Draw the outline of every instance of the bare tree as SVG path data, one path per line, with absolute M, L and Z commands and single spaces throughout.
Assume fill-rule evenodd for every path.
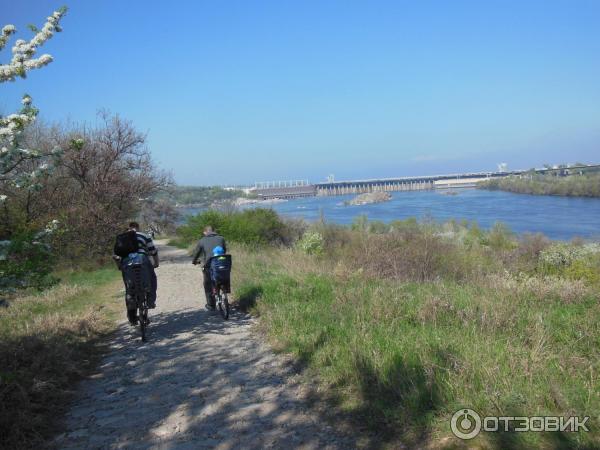
M 28 137 L 40 148 L 58 146 L 64 150 L 60 158 L 55 163 L 51 172 L 45 174 L 38 179 L 39 188 L 18 193 L 11 200 L 13 207 L 13 222 L 17 220 L 29 227 L 47 220 L 51 217 L 59 220 L 62 232 L 56 235 L 56 243 L 73 258 L 106 254 L 117 232 L 122 229 L 127 221 L 138 216 L 147 200 L 157 192 L 172 185 L 171 177 L 157 169 L 145 144 L 146 136 L 135 129 L 131 122 L 103 111 L 100 115 L 101 125 L 96 127 L 83 126 L 41 127 L 34 129 Z M 46 164 L 43 160 L 30 161 L 32 171 L 35 164 Z
M 176 207 L 169 201 L 165 199 L 149 199 L 144 205 L 141 215 L 143 223 L 152 231 L 159 234 L 165 234 L 174 232 L 177 223 L 181 216 Z

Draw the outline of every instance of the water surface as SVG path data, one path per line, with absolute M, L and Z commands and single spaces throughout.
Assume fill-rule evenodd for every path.
M 352 199 L 353 195 L 329 197 L 316 197 L 297 199 L 268 205 L 282 215 L 303 218 L 309 221 L 318 220 L 322 212 L 327 221 L 343 224 L 350 224 L 357 215 L 366 214 L 370 220 L 380 220 L 385 222 L 412 217 L 421 219 L 429 217 L 442 222 L 451 219 L 460 219 L 474 220 L 483 228 L 488 228 L 498 221 L 505 223 L 514 231 L 519 233 L 532 232 L 540 232 L 553 239 L 567 240 L 577 236 L 585 238 L 600 238 L 600 199 L 551 196 L 541 196 L 475 189 L 461 189 L 455 191 L 458 195 L 447 195 L 447 191 L 423 191 L 393 192 L 391 201 L 378 204 L 355 206 L 345 206 L 343 202 Z M 195 213 L 199 210 L 189 209 L 185 213 Z

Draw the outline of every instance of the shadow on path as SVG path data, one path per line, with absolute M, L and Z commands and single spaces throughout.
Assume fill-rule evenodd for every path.
M 331 428 L 308 410 L 299 385 L 288 380 L 294 374 L 292 368 L 250 335 L 251 317 L 240 312 L 234 313 L 229 321 L 223 321 L 218 313 L 187 309 L 180 311 L 158 313 L 151 317 L 148 343 L 141 343 L 138 329 L 124 326 L 110 346 L 112 351 L 92 378 L 86 382 L 80 400 L 68 417 L 68 427 L 71 431 L 58 441 L 61 448 L 216 448 L 352 448 L 356 445 L 348 437 L 336 436 Z

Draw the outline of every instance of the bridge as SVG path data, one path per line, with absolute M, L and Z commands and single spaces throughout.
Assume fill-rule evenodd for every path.
M 514 170 L 516 171 L 492 172 L 476 172 L 409 177 L 371 179 L 342 181 L 329 181 L 321 183 L 309 184 L 307 180 L 297 181 L 256 183 L 253 190 L 260 199 L 286 199 L 316 196 L 331 196 L 351 194 L 357 194 L 380 191 L 406 191 L 474 187 L 478 182 L 494 178 L 499 178 L 513 175 L 524 176 L 532 170 Z M 582 166 L 559 167 L 532 169 L 536 173 L 554 173 L 561 176 L 570 175 L 591 171 L 600 171 L 600 165 L 580 165 Z

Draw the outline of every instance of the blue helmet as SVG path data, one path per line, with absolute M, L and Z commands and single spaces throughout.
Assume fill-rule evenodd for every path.
M 213 256 L 219 256 L 224 254 L 225 253 L 223 247 L 219 246 L 216 246 L 213 250 Z

